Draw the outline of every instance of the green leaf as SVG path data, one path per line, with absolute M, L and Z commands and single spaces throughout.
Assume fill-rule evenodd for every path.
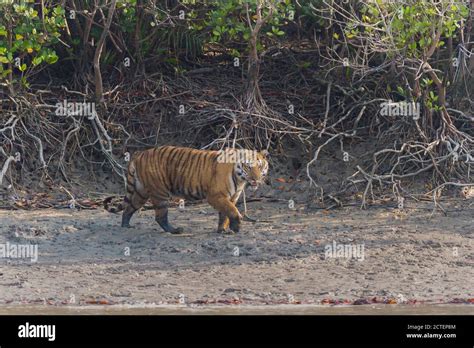
M 17 68 L 22 72 L 26 70 L 27 68 L 26 64 L 23 64 L 19 67 Z
M 32 63 L 35 67 L 36 66 L 42 63 L 43 59 L 43 57 L 42 56 L 38 56 L 34 58 L 33 57 Z
M 60 16 L 64 11 L 61 6 L 57 6 L 53 9 L 53 13 L 58 16 Z
M 11 73 L 11 69 L 7 69 L 7 70 L 2 71 L 2 77 L 4 78 L 9 74 Z

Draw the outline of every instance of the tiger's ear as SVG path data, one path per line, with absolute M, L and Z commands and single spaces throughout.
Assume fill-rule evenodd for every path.
M 269 154 L 269 152 L 265 149 L 261 151 L 260 150 L 260 154 L 261 154 L 266 158 Z

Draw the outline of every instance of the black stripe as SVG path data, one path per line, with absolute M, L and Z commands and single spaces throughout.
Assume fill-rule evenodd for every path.
M 200 200 L 201 198 L 197 196 L 196 196 L 192 193 L 187 195 L 189 196 L 188 197 L 192 199 L 193 200 Z
M 179 160 L 181 161 L 182 159 L 183 164 L 182 164 L 180 173 L 178 177 L 179 177 L 178 182 L 179 187 L 182 194 L 187 195 L 188 193 L 188 187 L 186 186 L 187 172 L 190 155 L 188 151 L 185 151 L 185 155 Z
M 186 194 L 190 193 L 192 196 L 194 193 L 193 183 L 193 179 L 196 157 L 197 157 L 196 153 L 192 150 L 188 151 L 188 156 L 184 163 L 183 180 L 182 184 L 184 187 L 185 192 L 186 190 Z
M 140 193 L 137 189 L 136 191 L 134 192 L 138 194 L 138 196 L 140 196 L 143 200 L 147 200 L 148 199 L 141 194 Z
M 235 190 L 236 192 L 237 190 L 237 182 L 235 172 L 234 170 L 232 173 L 232 180 L 234 184 Z
M 183 181 L 183 185 L 185 185 L 185 191 L 190 191 L 185 193 L 189 194 L 189 192 L 191 196 L 194 197 L 194 189 L 192 186 L 192 179 L 195 172 L 194 168 L 196 167 L 196 161 L 198 157 L 196 153 L 195 154 L 192 150 L 189 154 L 187 162 L 185 164 L 186 168 L 185 172 L 186 176 Z
M 155 186 L 155 182 L 157 181 L 156 172 L 155 153 L 156 148 L 154 148 L 149 150 L 150 156 L 149 160 L 146 163 L 147 172 L 148 176 L 148 180 L 147 180 L 145 185 L 144 186 L 148 188 L 149 191 L 153 191 L 156 187 Z
M 186 153 L 187 152 L 183 150 L 177 159 L 176 166 L 175 165 L 176 175 L 174 176 L 179 176 L 179 165 L 182 159 Z M 178 191 L 176 192 L 180 192 L 181 186 L 179 181 L 179 177 L 177 178 L 175 178 L 172 187 L 173 185 L 173 190 L 176 183 L 178 184 L 176 188 Z
M 167 179 L 169 183 L 169 190 L 170 190 L 172 194 L 174 190 L 174 184 L 173 175 L 174 173 L 173 168 L 174 158 L 180 153 L 179 148 L 174 147 L 176 148 L 171 149 L 171 151 L 168 156 L 166 163 L 165 162 L 165 167 L 167 171 Z
M 166 191 L 169 190 L 169 183 L 166 170 L 167 166 L 167 162 L 164 162 L 164 158 L 166 147 L 161 147 L 163 148 L 159 148 L 159 151 L 156 156 L 155 161 L 156 159 L 157 177 L 161 183 L 162 183 L 163 187 Z M 161 168 L 160 166 L 161 163 Z
M 206 160 L 206 154 L 203 152 L 202 151 L 199 155 L 199 159 L 200 161 L 198 167 L 197 173 L 198 185 L 197 183 L 198 194 L 201 199 L 205 196 L 204 195 L 202 184 L 203 174 L 202 172 L 204 168 Z
M 172 148 L 169 153 L 168 156 L 167 161 L 169 165 L 173 160 L 175 156 L 179 153 L 179 148 L 175 148 L 177 147 L 173 148 Z
M 201 190 L 202 190 L 201 186 L 202 176 L 201 169 L 203 162 L 202 158 L 202 154 L 203 153 L 200 152 L 196 153 L 196 161 L 197 159 L 196 166 L 196 170 L 193 172 L 195 173 L 197 182 L 196 183 L 196 192 L 199 197 L 201 196 Z

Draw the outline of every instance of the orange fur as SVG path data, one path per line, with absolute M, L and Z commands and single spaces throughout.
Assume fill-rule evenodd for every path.
M 176 196 L 191 200 L 207 199 L 208 203 L 219 212 L 218 232 L 225 231 L 229 227 L 236 232 L 240 230 L 241 216 L 235 205 L 246 184 L 250 183 L 255 187 L 263 181 L 268 169 L 268 163 L 263 153 L 249 150 L 238 150 L 212 151 L 170 146 L 164 146 L 143 151 L 135 155 L 129 164 L 127 176 L 127 193 L 122 204 L 117 207 L 109 207 L 111 198 L 104 200 L 104 208 L 111 212 L 117 212 L 123 210 L 122 221 L 122 226 L 129 227 L 129 222 L 133 214 L 149 200 L 153 203 L 155 210 L 155 219 L 165 231 L 173 233 L 180 233 L 183 229 L 172 227 L 168 221 L 168 207 L 170 198 Z M 246 161 L 247 157 L 252 160 Z

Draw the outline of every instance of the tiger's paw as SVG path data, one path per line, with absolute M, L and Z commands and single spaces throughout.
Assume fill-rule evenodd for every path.
M 230 228 L 233 232 L 238 233 L 240 230 L 240 226 L 241 224 L 239 220 L 237 219 L 231 219 L 230 224 Z
M 181 234 L 185 231 L 184 230 L 182 227 L 177 227 L 179 228 L 174 228 L 169 231 L 170 233 L 175 234 Z
M 220 234 L 234 234 L 234 232 L 230 229 L 226 228 L 224 229 L 217 229 L 217 233 Z

